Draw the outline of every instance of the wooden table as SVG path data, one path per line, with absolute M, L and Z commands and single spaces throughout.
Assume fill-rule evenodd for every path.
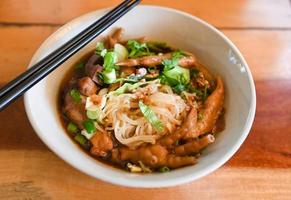
M 218 28 L 232 40 L 241 50 L 249 64 L 255 80 L 257 95 L 257 109 L 255 121 L 250 134 L 240 149 L 230 161 L 210 175 L 194 182 L 176 187 L 151 190 L 126 188 L 113 185 L 94 179 L 83 174 L 71 167 L 51 152 L 35 134 L 25 114 L 22 97 L 0 114 L 0 199 L 41 199 L 137 199 L 141 200 L 152 199 L 188 199 L 291 199 L 291 11 L 290 0 L 187 0 L 179 1 L 157 0 L 144 0 L 144 4 L 152 4 L 171 7 L 185 11 L 204 19 Z M 24 71 L 32 55 L 45 38 L 67 21 L 87 12 L 101 8 L 118 4 L 118 0 L 20 0 L 0 0 L 0 84 L 3 85 L 18 74 Z

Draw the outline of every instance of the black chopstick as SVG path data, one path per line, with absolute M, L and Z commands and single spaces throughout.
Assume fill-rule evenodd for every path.
M 57 49 L 40 61 L 23 73 L 0 89 L 0 97 L 1 97 L 6 93 L 12 89 L 14 87 L 20 83 L 25 79 L 29 77 L 38 70 L 48 64 L 49 62 L 66 49 L 67 49 L 75 42 L 80 40 L 97 26 L 106 21 L 113 15 L 120 11 L 120 10 L 125 8 L 132 0 L 125 0 L 120 4 L 112 10 L 98 20 L 91 24 L 89 27 L 82 31 L 77 35 Z
M 5 91 L 0 97 L 0 110 L 1 110 L 30 88 L 41 80 L 63 63 L 74 54 L 95 38 L 106 29 L 121 17 L 137 5 L 142 0 L 136 0 L 134 1 L 125 1 L 117 7 L 116 7 L 114 12 L 111 11 L 111 15 L 104 19 L 100 22 L 94 27 L 90 26 L 75 37 L 60 48 L 55 51 L 58 51 L 51 56 L 51 54 L 38 63 L 42 63 L 40 64 L 24 76 L 21 75 L 14 80 L 13 79 L 13 84 L 9 84 L 3 87 L 0 92 Z M 9 86 L 9 90 L 5 89 Z M 82 32 L 86 32 L 85 34 Z M 76 39 L 73 41 L 71 40 Z

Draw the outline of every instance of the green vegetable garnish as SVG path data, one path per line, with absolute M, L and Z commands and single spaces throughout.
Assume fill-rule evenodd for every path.
M 167 167 L 165 166 L 161 168 L 159 168 L 159 172 L 163 173 L 168 172 L 171 170 Z
M 82 134 L 78 133 L 74 138 L 81 146 L 87 149 L 91 148 L 90 147 L 88 143 L 88 139 L 84 136 Z
M 163 74 L 171 81 L 169 81 L 172 87 L 173 86 L 179 84 L 183 84 L 185 85 L 189 83 L 190 81 L 190 74 L 188 69 L 180 67 L 181 66 L 175 66 L 175 67 L 169 70 L 165 70 L 164 68 Z
M 82 102 L 81 101 L 81 95 L 78 90 L 74 89 L 73 88 L 70 92 L 70 95 L 76 103 Z
M 144 104 L 143 102 L 139 101 L 139 107 L 141 111 L 144 116 L 153 126 L 156 130 L 160 132 L 164 130 L 164 128 L 163 124 L 158 118 L 152 109 Z
M 117 56 L 115 52 L 107 52 L 104 57 L 104 65 L 103 63 L 104 70 L 109 71 L 116 68 L 115 64 L 117 61 Z
M 111 69 L 113 70 L 107 71 L 106 70 L 102 72 L 102 75 L 104 83 L 109 84 L 114 83 L 116 80 L 116 73 L 115 69 Z
M 86 114 L 88 118 L 93 120 L 98 119 L 100 115 L 99 110 L 94 111 L 88 110 L 87 109 Z
M 67 130 L 72 133 L 77 133 L 78 132 L 78 128 L 77 125 L 73 124 L 75 123 L 70 122 L 67 126 Z
M 115 69 L 117 69 L 117 66 L 115 64 L 117 61 L 117 56 L 115 52 L 107 52 L 104 57 L 104 62 L 103 66 L 104 68 L 102 72 L 102 75 L 104 83 L 110 84 L 115 82 L 116 80 L 116 73 Z
M 97 42 L 95 50 L 95 53 L 102 56 L 103 57 L 104 57 L 107 51 L 107 49 L 105 49 L 104 44 L 101 42 Z
M 77 134 L 74 138 L 76 141 L 82 145 L 83 145 L 87 142 L 87 138 L 81 134 Z
M 96 130 L 96 128 L 94 124 L 93 120 L 87 120 L 83 122 L 83 125 L 86 131 L 90 134 L 95 132 Z
M 146 44 L 147 43 L 139 43 L 138 41 L 134 40 L 129 40 L 127 44 L 127 47 L 129 51 L 129 53 L 128 57 L 130 58 L 134 58 L 143 56 L 152 55 L 152 54 L 149 50 Z
M 162 62 L 163 66 L 164 65 L 162 81 L 163 82 L 173 87 L 179 84 L 181 85 L 185 85 L 186 86 L 190 81 L 190 70 L 179 66 L 178 67 L 179 59 L 185 56 L 184 55 L 182 52 L 178 51 L 172 54 L 172 59 L 170 60 L 167 59 Z
M 184 56 L 183 52 L 179 51 L 175 51 L 177 52 L 172 53 L 172 57 L 171 60 L 167 59 L 162 62 L 162 63 L 164 66 L 164 70 L 166 70 L 167 71 L 172 69 L 178 65 L 178 62 L 180 58 L 184 57 Z
M 173 87 L 174 93 L 175 91 L 178 95 L 179 94 L 184 91 L 187 90 L 187 86 L 179 83 L 178 85 L 177 83 L 177 85 Z

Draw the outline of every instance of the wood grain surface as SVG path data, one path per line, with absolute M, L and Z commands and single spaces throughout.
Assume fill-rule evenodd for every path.
M 22 97 L 0 114 L 0 199 L 10 200 L 26 199 L 37 200 L 58 199 L 145 199 L 159 200 L 164 199 L 230 199 L 291 199 L 291 11 L 290 0 L 183 0 L 179 1 L 157 0 L 143 0 L 144 4 L 151 4 L 170 7 L 182 10 L 202 18 L 216 26 L 234 42 L 242 52 L 249 64 L 255 80 L 257 95 L 257 108 L 255 121 L 249 136 L 240 149 L 225 165 L 208 176 L 194 182 L 176 187 L 159 189 L 134 189 L 112 185 L 92 178 L 79 172 L 67 164 L 50 151 L 37 136 L 29 123 L 25 113 Z M 60 26 L 69 20 L 87 12 L 117 4 L 118 0 L 1 0 L 0 5 L 0 85 L 4 84 L 20 73 L 24 71 L 32 55 L 41 43 Z

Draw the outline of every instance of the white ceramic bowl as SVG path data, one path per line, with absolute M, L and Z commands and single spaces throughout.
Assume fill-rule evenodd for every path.
M 94 41 L 88 45 L 25 94 L 25 106 L 29 119 L 37 134 L 47 145 L 53 151 L 60 157 L 77 169 L 93 177 L 115 184 L 133 187 L 159 187 L 172 186 L 195 180 L 210 173 L 225 163 L 238 149 L 249 133 L 254 118 L 256 102 L 255 89 L 251 73 L 245 60 L 233 43 L 220 32 L 202 20 L 185 13 L 171 9 L 153 6 L 139 6 L 121 19 Z M 57 104 L 57 96 L 62 79 L 73 63 L 89 51 L 93 49 L 96 42 L 101 39 L 116 27 L 123 27 L 125 31 L 124 38 L 136 38 L 142 36 L 146 36 L 151 39 L 165 41 L 174 46 L 194 53 L 200 61 L 209 67 L 211 71 L 222 76 L 226 87 L 226 99 L 225 103 L 226 113 L 226 129 L 218 135 L 216 142 L 208 147 L 204 152 L 196 165 L 174 170 L 168 173 L 156 173 L 143 175 L 130 173 L 105 165 L 90 157 L 78 148 L 65 132 L 61 124 Z M 104 14 L 107 10 L 99 10 L 84 15 L 66 24 L 48 38 L 35 53 L 31 61 L 30 66 L 61 45 L 83 29 L 89 24 Z

